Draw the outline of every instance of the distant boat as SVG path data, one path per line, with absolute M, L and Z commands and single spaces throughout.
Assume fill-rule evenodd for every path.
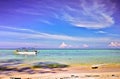
M 15 50 L 15 54 L 22 55 L 37 55 L 38 51 L 33 48 L 20 48 Z

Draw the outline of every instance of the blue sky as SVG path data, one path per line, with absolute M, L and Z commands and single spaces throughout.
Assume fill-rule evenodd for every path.
M 26 47 L 30 47 L 49 48 L 120 48 L 120 5 L 119 7 L 120 1 L 118 0 L 0 0 L 0 48 L 7 48 Z

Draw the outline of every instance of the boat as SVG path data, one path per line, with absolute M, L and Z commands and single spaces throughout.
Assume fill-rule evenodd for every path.
M 15 50 L 15 54 L 22 55 L 37 55 L 38 51 L 32 48 L 20 48 Z

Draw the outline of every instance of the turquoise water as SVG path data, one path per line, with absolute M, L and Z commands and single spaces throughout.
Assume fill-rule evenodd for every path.
M 40 52 L 35 56 L 29 56 L 19 55 L 15 55 L 14 52 L 16 50 L 0 50 L 0 61 L 12 59 L 16 59 L 25 60 L 23 61 L 27 63 L 38 62 L 38 61 L 41 62 L 45 61 L 56 62 L 68 64 L 120 64 L 120 50 L 37 50 Z

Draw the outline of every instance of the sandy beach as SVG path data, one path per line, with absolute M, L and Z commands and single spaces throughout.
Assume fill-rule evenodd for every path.
M 65 68 L 58 68 L 48 69 L 50 68 L 46 69 L 40 68 L 35 69 L 29 73 L 25 72 L 28 70 L 22 72 L 10 71 L 5 71 L 1 72 L 0 70 L 1 75 L 0 73 L 0 79 L 120 79 L 120 66 L 118 65 L 108 65 L 100 66 L 96 69 L 92 69 L 91 66 L 80 66 L 76 65 L 78 66 L 72 66 Z
M 27 79 L 120 79 L 120 72 L 105 72 L 103 73 L 56 73 L 52 74 L 54 73 L 42 74 L 31 74 L 33 75 L 25 74 L 21 74 L 14 76 L 8 76 L 0 77 L 0 79 L 8 79 L 12 78 L 10 79 L 14 78 L 18 79 L 16 78 Z
M 107 50 L 41 50 L 42 53 L 39 53 L 39 54 L 35 56 L 31 56 L 15 55 L 9 51 L 5 50 L 6 52 L 7 53 L 1 53 L 6 55 L 4 56 L 1 55 L 0 59 L 1 58 L 3 57 L 0 62 L 0 79 L 120 79 L 120 65 L 119 61 L 120 59 L 119 54 L 119 50 L 113 50 L 115 51 Z M 7 57 L 12 59 L 6 59 L 6 56 L 9 56 Z M 97 51 L 98 53 L 95 52 Z

